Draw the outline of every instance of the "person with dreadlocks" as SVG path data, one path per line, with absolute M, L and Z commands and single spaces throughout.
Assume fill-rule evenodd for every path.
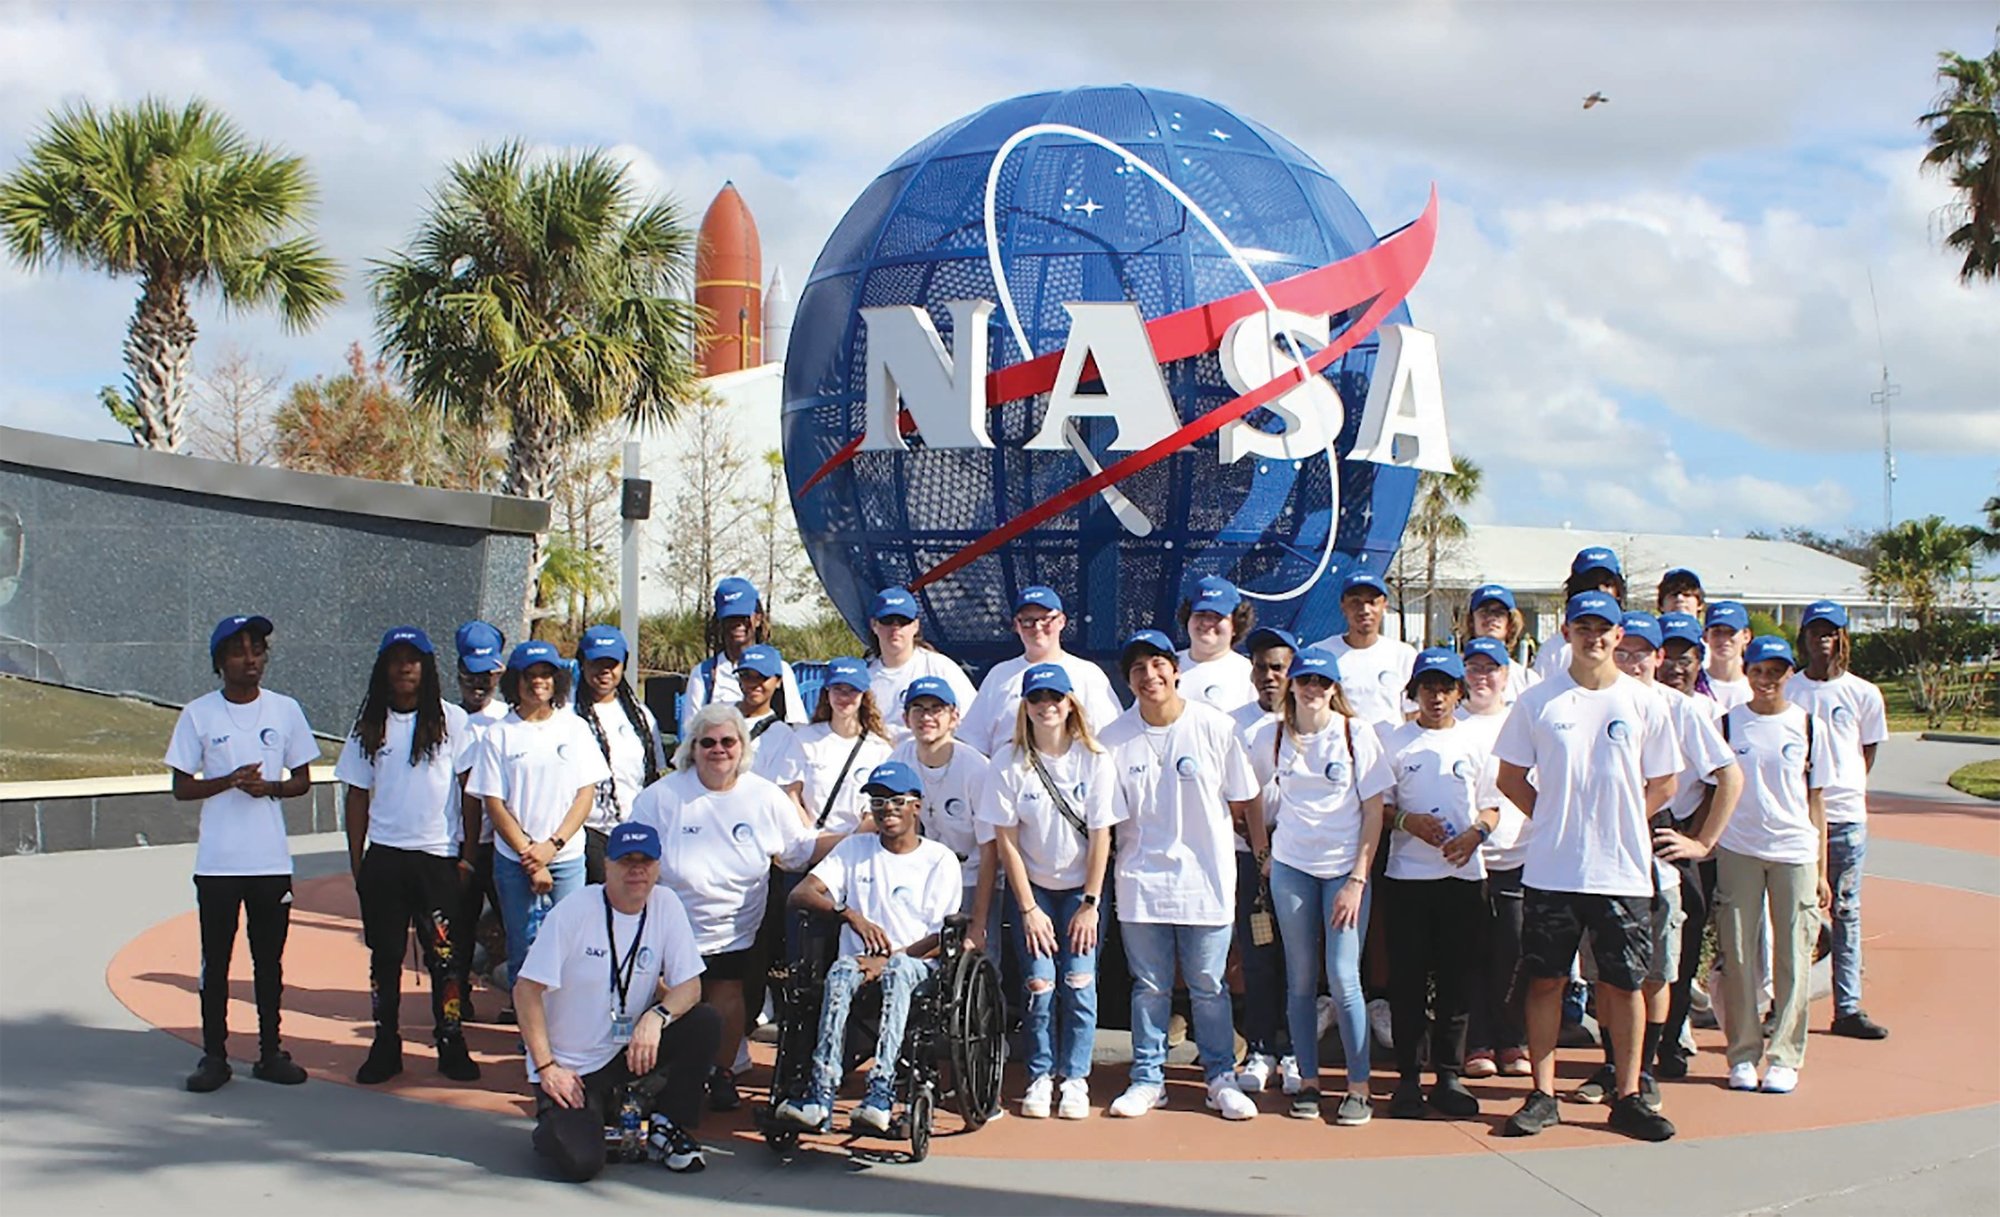
M 576 658 L 583 675 L 574 708 L 587 724 L 609 769 L 609 776 L 598 784 L 592 809 L 585 823 L 585 883 L 606 882 L 606 846 L 610 830 L 629 819 L 636 795 L 659 778 L 665 767 L 665 759 L 654 714 L 639 701 L 624 676 L 630 649 L 621 630 L 605 624 L 587 628 L 578 643 Z
M 355 1080 L 375 1085 L 403 1072 L 399 1024 L 402 958 L 413 921 L 430 980 L 439 1072 L 456 1081 L 476 1081 L 481 1072 L 469 1054 L 461 1026 L 463 982 L 453 955 L 452 926 L 471 867 L 460 851 L 461 843 L 478 835 L 466 812 L 461 780 L 471 766 L 474 736 L 464 710 L 443 700 L 433 645 L 421 628 L 398 625 L 383 636 L 361 708 L 336 765 L 335 777 L 345 785 L 345 825 L 350 863 L 369 952 L 374 1043 Z
M 707 655 L 689 675 L 681 703 L 679 736 L 685 738 L 693 716 L 708 704 L 734 704 L 742 698 L 737 669 L 746 646 L 770 643 L 769 614 L 755 585 L 741 577 L 720 579 L 713 593 L 713 610 L 705 625 L 704 646 Z M 785 722 L 803 725 L 806 721 L 806 706 L 790 664 L 784 663 L 781 670 Z

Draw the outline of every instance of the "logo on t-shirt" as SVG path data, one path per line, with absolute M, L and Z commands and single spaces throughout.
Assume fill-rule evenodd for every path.
M 960 817 L 965 813 L 966 804 L 962 798 L 953 797 L 945 799 L 943 807 L 946 816 L 955 818 Z
M 648 970 L 651 966 L 653 961 L 653 953 L 649 947 L 641 946 L 637 953 L 635 964 L 636 969 L 640 971 Z
M 1198 775 L 1200 771 L 1200 766 L 1197 758 L 1191 755 L 1183 755 L 1176 760 L 1175 769 L 1179 776 L 1185 779 L 1192 778 Z
M 1075 784 L 1071 793 L 1073 798 L 1080 802 L 1086 799 L 1086 784 L 1081 781 Z
M 277 729 L 272 727 L 265 727 L 260 731 L 259 736 L 260 743 L 265 747 L 274 748 L 280 746 L 281 736 Z
M 920 911 L 920 904 L 915 890 L 907 886 L 896 886 L 891 893 L 891 899 L 894 904 L 913 911 Z
M 556 755 L 561 759 L 567 760 L 570 754 L 569 749 L 569 744 L 565 742 L 557 744 L 556 751 Z
M 692 835 L 698 834 L 701 830 L 701 825 L 685 824 L 680 827 L 683 834 Z
M 1346 773 L 1346 766 L 1344 762 L 1338 761 L 1330 761 L 1324 766 L 1323 775 L 1328 782 L 1338 783 L 1344 780 Z
M 1218 700 L 1222 693 L 1222 686 L 1218 684 L 1211 684 L 1204 689 L 1203 694 L 1203 700 L 1212 702 Z
M 747 844 L 752 840 L 753 833 L 750 826 L 745 822 L 738 822 L 732 826 L 730 834 L 735 842 Z
M 1797 742 L 1788 742 L 1781 748 L 1781 754 L 1786 761 L 1796 763 L 1803 761 L 1805 754 L 1805 749 L 1803 745 Z
M 1606 734 L 1608 739 L 1615 743 L 1623 743 L 1630 739 L 1631 733 L 1630 725 L 1623 719 L 1613 719 L 1606 725 Z
M 1462 781 L 1471 780 L 1474 776 L 1473 766 L 1470 760 L 1466 758 L 1460 758 L 1454 762 L 1451 768 L 1451 774 L 1453 778 Z
M 1835 705 L 1832 709 L 1829 717 L 1833 726 L 1844 729 L 1852 725 L 1853 717 L 1852 711 L 1844 705 Z

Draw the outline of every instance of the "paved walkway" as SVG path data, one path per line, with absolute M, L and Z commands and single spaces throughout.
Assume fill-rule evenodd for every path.
M 961 1213 L 1274 1213 L 1388 1209 L 1496 1213 L 2000 1212 L 2000 878 L 2000 807 L 1970 806 L 1941 780 L 1966 752 L 1899 738 L 1877 767 L 1885 800 L 1870 858 L 1871 1003 L 1898 1032 L 1886 1045 L 1815 1038 L 1804 1091 L 1790 1100 L 1722 1094 L 1712 1086 L 1669 1086 L 1668 1099 L 1688 1135 L 1666 1146 L 1633 1146 L 1585 1128 L 1525 1143 L 1490 1137 L 1478 1124 L 1377 1125 L 1350 1132 L 1271 1117 L 1231 1127 L 1195 1110 L 1164 1112 L 1132 1125 L 1002 1123 L 917 1167 L 865 1165 L 835 1150 L 780 1164 L 759 1145 L 717 1129 L 709 1172 L 685 1179 L 649 1167 L 616 1168 L 582 1191 L 540 1178 L 514 1106 L 467 1110 L 316 1080 L 295 1090 L 240 1079 L 212 1097 L 187 1096 L 178 1084 L 196 1054 L 181 1040 L 133 1016 L 111 993 L 105 972 L 129 945 L 190 909 L 189 847 L 0 860 L 0 1181 L 8 1213 L 300 1211 L 410 1210 L 433 1200 L 495 1214 L 580 1209 Z M 361 976 L 294 979 L 287 996 L 289 1031 L 321 1018 L 350 1035 L 366 1014 Z M 161 942 L 154 967 L 114 972 L 186 996 L 186 945 Z M 298 840 L 303 880 L 338 872 L 344 862 L 333 837 Z M 1764 1131 L 1810 1106 L 1852 1123 L 1814 1130 Z M 1094 1163 L 1080 1145 L 1123 1140 L 1116 1165 Z M 1917 1105 L 1960 1109 L 1881 1120 Z M 1351 1157 L 1379 1133 L 1379 1157 Z M 1005 1161 L 985 1155 L 1003 1142 L 1013 1151 Z

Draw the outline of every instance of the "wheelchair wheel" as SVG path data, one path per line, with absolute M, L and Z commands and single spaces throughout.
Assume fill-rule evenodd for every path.
M 769 1127 L 765 1131 L 765 1138 L 770 1149 L 781 1156 L 788 1157 L 795 1153 L 799 1143 L 800 1134 L 797 1129 Z
M 1005 1027 L 1005 1006 L 998 969 L 983 953 L 967 952 L 952 977 L 947 1010 L 948 1040 L 954 1105 L 969 1131 L 981 1128 L 998 1102 L 1006 1050 Z
M 911 1147 L 911 1162 L 923 1162 L 927 1157 L 930 1145 L 934 1112 L 933 1087 L 928 1082 L 915 1089 L 909 1101 L 906 1116 Z

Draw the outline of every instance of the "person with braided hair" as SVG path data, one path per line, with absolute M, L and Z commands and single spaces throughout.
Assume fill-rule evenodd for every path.
M 620 629 L 607 625 L 593 625 L 583 632 L 575 653 L 582 677 L 574 709 L 589 727 L 610 773 L 597 787 L 592 808 L 585 823 L 585 883 L 604 883 L 606 873 L 606 846 L 610 830 L 629 819 L 637 794 L 659 778 L 667 766 L 656 720 L 651 711 L 640 702 L 624 676 L 630 648 Z
M 698 711 L 711 704 L 736 704 L 742 696 L 737 670 L 746 646 L 770 643 L 770 616 L 756 586 L 747 579 L 732 576 L 719 581 L 713 593 L 713 610 L 704 627 L 704 650 L 707 656 L 689 673 L 680 708 L 681 738 L 688 737 L 691 720 Z M 806 723 L 806 706 L 789 663 L 785 663 L 781 673 L 785 722 L 797 725 Z

